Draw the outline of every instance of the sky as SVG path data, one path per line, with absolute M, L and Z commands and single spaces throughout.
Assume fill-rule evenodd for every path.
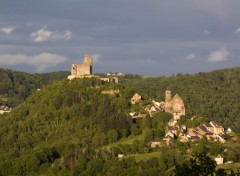
M 82 63 L 84 55 L 88 54 L 93 56 L 93 73 L 99 73 L 118 72 L 154 76 L 166 76 L 181 73 L 181 74 L 204 72 L 225 68 L 240 67 L 240 0 L 234 0 L 40 0 L 0 0 L 0 68 L 16 70 L 32 73 L 36 73 L 59 71 L 71 71 L 71 63 Z

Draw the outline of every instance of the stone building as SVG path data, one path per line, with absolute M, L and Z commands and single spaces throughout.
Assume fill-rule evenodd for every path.
M 118 77 L 109 77 L 103 78 L 99 76 L 95 75 L 92 74 L 92 62 L 93 60 L 91 55 L 89 55 L 85 54 L 84 59 L 82 60 L 84 60 L 82 64 L 72 64 L 71 71 L 71 75 L 67 78 L 70 79 L 70 80 L 76 78 L 91 78 L 93 77 L 98 78 L 103 81 L 111 82 L 117 84 L 118 84 Z
M 180 96 L 177 93 L 172 99 L 171 96 L 171 91 L 167 90 L 166 89 L 165 96 L 165 112 L 168 112 L 173 115 L 174 120 L 179 120 L 181 115 L 185 115 L 185 108 L 184 103 Z
M 131 104 L 135 104 L 140 102 L 141 100 L 141 95 L 140 95 L 137 93 L 135 93 L 131 99 Z
M 92 56 L 88 55 L 87 56 L 85 53 L 84 60 L 83 64 L 72 64 L 71 73 L 70 77 L 69 75 L 68 78 L 69 79 L 78 78 L 91 76 L 92 74 Z
M 1 105 L 0 108 L 0 114 L 8 113 L 12 111 L 14 109 L 12 107 L 8 107 L 8 106 Z

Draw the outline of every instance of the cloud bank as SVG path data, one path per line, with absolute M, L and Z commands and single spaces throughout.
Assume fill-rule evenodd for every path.
M 236 33 L 240 33 L 240 27 L 235 30 Z
M 226 61 L 230 55 L 230 52 L 225 48 L 223 47 L 218 50 L 214 51 L 209 55 L 208 62 L 219 62 Z
M 9 35 L 14 31 L 15 27 L 14 26 L 10 26 L 8 27 L 4 27 L 0 29 L 0 32 L 4 34 Z
M 196 54 L 192 53 L 188 55 L 184 58 L 188 60 L 192 60 L 196 58 Z
M 35 32 L 31 33 L 31 39 L 36 42 L 42 42 L 52 40 L 70 40 L 72 37 L 72 32 L 69 30 L 65 30 L 64 32 L 60 33 L 53 31 L 47 30 L 47 28 L 45 25 L 44 27 Z
M 58 55 L 49 53 L 42 53 L 38 55 L 34 55 L 16 54 L 0 54 L 0 65 L 6 66 L 13 65 L 18 65 L 22 64 L 32 66 L 36 69 L 37 72 L 41 72 L 46 70 L 48 68 L 53 67 L 68 60 L 68 58 L 62 55 Z

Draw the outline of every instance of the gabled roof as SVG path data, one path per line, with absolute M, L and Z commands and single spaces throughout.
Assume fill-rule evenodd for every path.
M 202 125 L 198 127 L 200 128 L 200 129 L 205 132 L 209 132 L 208 131 L 205 126 Z
M 218 128 L 220 128 L 223 127 L 214 121 L 211 121 L 210 124 L 215 127 Z
M 214 134 L 212 132 L 208 132 L 204 135 L 211 136 Z
M 179 101 L 183 102 L 183 101 L 179 95 L 177 93 L 172 99 L 172 101 L 174 101 L 178 99 Z
M 211 124 L 207 123 L 206 125 L 205 123 L 205 127 L 213 127 Z
M 189 138 L 197 140 L 201 138 L 197 136 L 192 136 Z

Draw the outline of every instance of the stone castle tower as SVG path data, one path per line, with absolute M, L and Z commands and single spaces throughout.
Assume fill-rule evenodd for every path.
M 80 76 L 92 75 L 92 56 L 88 55 L 85 54 L 84 59 L 84 60 L 83 64 L 72 64 L 71 75 L 71 76 L 75 77 L 73 76 L 78 76 L 82 77 Z
M 180 96 L 177 93 L 171 100 L 171 91 L 167 90 L 165 93 L 165 112 L 169 112 L 169 113 L 173 114 L 173 118 L 176 120 L 181 118 L 180 117 L 181 115 L 185 115 L 185 108 L 184 103 Z
M 118 77 L 109 77 L 105 78 L 92 74 L 92 65 L 93 59 L 91 55 L 87 55 L 85 54 L 82 64 L 72 64 L 71 67 L 71 75 L 68 76 L 68 79 L 71 80 L 75 78 L 94 78 L 92 77 L 98 78 L 103 81 L 112 82 L 118 84 Z
M 92 63 L 92 56 L 90 55 L 86 55 L 85 53 L 84 60 L 84 64 L 90 65 L 91 67 Z

